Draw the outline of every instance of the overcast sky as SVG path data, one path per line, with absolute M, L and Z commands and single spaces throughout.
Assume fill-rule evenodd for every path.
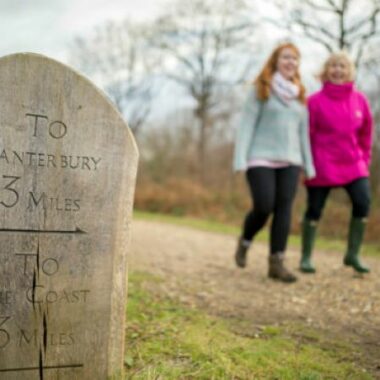
M 70 44 L 76 36 L 82 36 L 92 31 L 94 27 L 109 20 L 119 20 L 127 18 L 136 21 L 148 20 L 156 16 L 170 4 L 170 0 L 0 0 L 0 56 L 18 52 L 32 52 L 44 54 L 68 64 L 68 52 Z M 269 12 L 264 0 L 260 5 L 259 10 Z M 270 49 L 275 41 L 268 41 Z
M 70 45 L 76 36 L 83 36 L 92 32 L 96 26 L 100 25 L 109 20 L 120 20 L 128 18 L 134 21 L 146 21 L 155 17 L 173 2 L 169 0 L 0 0 L 0 56 L 18 52 L 31 52 L 43 54 L 72 66 L 69 60 L 69 53 Z M 166 96 L 161 98 L 162 108 L 180 108 L 179 104 L 182 100 L 177 97 Z M 268 34 L 273 38 L 268 38 L 268 55 L 277 38 L 276 33 L 273 31 Z M 271 13 L 263 0 L 258 9 L 266 13 Z M 305 60 L 303 67 L 307 67 Z
M 18 52 L 32 52 L 44 54 L 67 63 L 67 54 L 68 46 L 75 36 L 89 32 L 97 25 L 111 19 L 122 19 L 128 17 L 134 20 L 140 20 L 152 18 L 157 15 L 167 0 L 36 0 L 0 0 L 0 56 Z

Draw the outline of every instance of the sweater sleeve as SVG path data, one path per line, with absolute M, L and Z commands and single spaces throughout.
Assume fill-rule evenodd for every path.
M 246 170 L 249 157 L 248 156 L 250 146 L 254 132 L 256 123 L 258 119 L 260 112 L 260 102 L 257 98 L 254 86 L 249 92 L 248 96 L 245 102 L 242 110 L 242 114 L 240 120 L 237 130 L 235 144 L 234 155 L 234 159 L 233 166 L 235 171 Z
M 306 108 L 305 108 L 303 116 L 300 125 L 301 145 L 301 149 L 303 161 L 303 165 L 305 170 L 306 176 L 309 179 L 315 177 L 315 170 L 313 162 L 310 144 L 309 123 L 309 115 Z
M 362 151 L 364 161 L 369 167 L 371 160 L 371 150 L 373 135 L 373 119 L 372 114 L 369 103 L 366 97 L 363 94 L 363 101 L 364 105 L 363 114 L 363 123 L 361 127 L 358 132 L 358 142 L 359 146 Z

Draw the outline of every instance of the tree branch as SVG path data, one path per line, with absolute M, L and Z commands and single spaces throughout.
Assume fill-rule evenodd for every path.
M 308 38 L 313 40 L 324 46 L 331 54 L 334 50 L 330 43 L 324 40 L 320 37 L 316 35 L 313 35 L 310 30 L 304 30 L 305 34 Z
M 316 31 L 314 32 L 319 32 L 323 34 L 327 37 L 333 40 L 336 40 L 337 37 L 326 29 L 324 27 L 311 24 L 301 19 L 296 19 L 295 22 L 301 26 L 306 30 L 306 29 Z
M 333 8 L 335 13 L 340 13 L 341 11 L 341 9 L 337 6 L 333 0 L 326 0 L 329 5 Z
M 373 19 L 375 19 L 380 12 L 380 7 L 374 9 L 370 17 L 371 18 L 366 17 L 359 21 L 355 24 L 346 30 L 347 35 L 348 34 L 352 34 L 360 30 L 360 29 L 368 24 L 369 24 L 373 23 Z
M 181 55 L 176 48 L 173 47 L 168 45 L 169 44 L 163 44 L 165 45 L 161 45 L 161 48 L 172 53 L 178 61 L 179 61 L 189 68 L 192 73 L 197 74 L 198 72 L 198 70 L 197 69 L 189 59 Z
M 310 6 L 310 8 L 311 8 L 318 11 L 330 13 L 336 13 L 336 10 L 331 8 L 316 4 L 312 1 L 310 0 L 304 0 L 304 3 Z

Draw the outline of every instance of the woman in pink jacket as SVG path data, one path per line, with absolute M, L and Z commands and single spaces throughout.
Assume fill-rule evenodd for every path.
M 352 62 L 345 53 L 336 53 L 331 55 L 325 63 L 321 78 L 323 85 L 322 89 L 308 98 L 310 125 L 310 138 L 316 174 L 314 178 L 305 182 L 307 189 L 307 210 L 304 217 L 302 231 L 302 256 L 300 266 L 301 271 L 307 273 L 315 273 L 315 268 L 310 261 L 316 233 L 316 228 L 329 193 L 332 188 L 343 187 L 347 192 L 352 203 L 352 214 L 349 228 L 348 245 L 343 264 L 353 267 L 357 272 L 366 273 L 370 270 L 362 265 L 359 259 L 359 254 L 370 206 L 369 170 L 373 124 L 370 107 L 365 95 L 355 89 L 353 81 L 354 77 L 354 67 Z

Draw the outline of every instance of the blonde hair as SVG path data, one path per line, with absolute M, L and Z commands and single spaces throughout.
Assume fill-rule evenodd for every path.
M 276 48 L 272 53 L 254 82 L 255 87 L 256 85 L 257 97 L 260 100 L 265 101 L 269 98 L 271 90 L 271 84 L 272 78 L 277 69 L 277 65 L 280 54 L 282 50 L 287 48 L 293 50 L 298 58 L 300 58 L 300 51 L 294 44 L 290 43 L 283 43 Z M 292 83 L 296 84 L 300 89 L 298 99 L 301 103 L 305 103 L 305 97 L 306 91 L 304 86 L 302 83 L 300 74 L 298 68 Z
M 344 51 L 340 51 L 338 52 L 332 53 L 327 59 L 324 64 L 322 69 L 318 77 L 322 82 L 324 82 L 328 81 L 328 69 L 330 65 L 334 62 L 339 61 L 343 61 L 346 63 L 349 70 L 348 81 L 350 82 L 354 80 L 356 72 L 354 63 L 353 62 L 349 55 Z

